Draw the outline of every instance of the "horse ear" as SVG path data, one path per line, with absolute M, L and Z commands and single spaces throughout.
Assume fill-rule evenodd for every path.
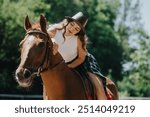
M 32 27 L 28 17 L 27 15 L 24 21 L 24 28 L 26 31 L 30 28 Z
M 46 22 L 47 24 L 46 18 L 42 15 L 40 15 L 40 23 L 41 29 L 43 32 L 47 32 L 46 27 Z

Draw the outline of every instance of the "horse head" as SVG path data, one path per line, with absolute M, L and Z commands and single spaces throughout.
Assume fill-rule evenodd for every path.
M 50 63 L 49 64 L 49 60 L 51 56 L 53 43 L 52 42 L 49 35 L 48 35 L 46 27 L 46 19 L 42 14 L 38 23 L 32 24 L 30 22 L 28 17 L 27 15 L 24 21 L 24 28 L 26 32 L 26 34 L 24 38 L 20 43 L 19 46 L 20 44 L 21 57 L 20 55 L 21 60 L 19 65 L 16 71 L 16 79 L 19 84 L 24 87 L 26 87 L 30 86 L 35 75 L 39 74 L 41 70 L 48 67 Z

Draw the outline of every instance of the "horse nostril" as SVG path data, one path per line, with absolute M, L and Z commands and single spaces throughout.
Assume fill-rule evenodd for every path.
M 20 72 L 16 71 L 16 78 L 20 78 L 21 76 Z
M 27 69 L 26 70 L 25 68 L 23 73 L 25 78 L 27 78 L 31 76 L 31 72 Z

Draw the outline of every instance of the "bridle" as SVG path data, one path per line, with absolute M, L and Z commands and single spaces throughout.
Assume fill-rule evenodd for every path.
M 31 30 L 27 32 L 26 35 L 29 35 L 37 33 L 42 35 L 46 37 L 45 41 L 46 39 L 46 42 L 45 53 L 41 63 L 37 68 L 38 68 L 37 71 L 33 71 L 32 75 L 35 75 L 40 76 L 40 73 L 45 71 L 49 69 L 52 69 L 62 63 L 64 63 L 64 60 L 63 59 L 54 65 L 51 65 L 53 64 L 49 62 L 52 61 L 50 59 L 52 58 L 52 54 L 50 54 L 51 50 L 50 46 L 51 48 L 50 41 L 50 36 L 48 35 L 49 34 L 38 30 Z M 46 61 L 46 66 L 45 64 Z

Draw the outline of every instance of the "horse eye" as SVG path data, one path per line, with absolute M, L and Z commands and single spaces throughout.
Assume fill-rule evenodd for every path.
M 45 47 L 45 43 L 44 42 L 40 42 L 38 45 L 38 47 L 42 48 Z

